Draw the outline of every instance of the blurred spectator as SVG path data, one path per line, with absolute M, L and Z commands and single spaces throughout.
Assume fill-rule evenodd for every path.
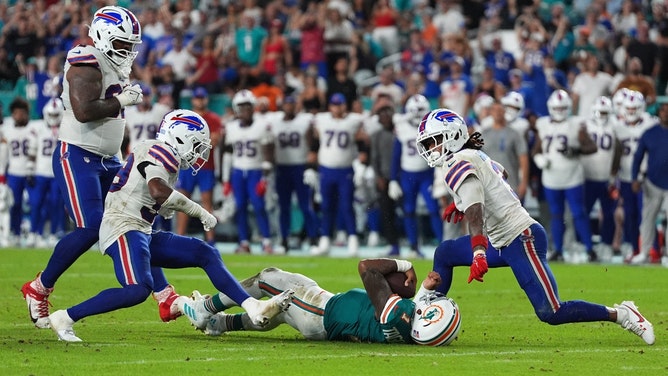
M 267 111 L 277 111 L 279 106 L 282 102 L 284 95 L 281 89 L 272 82 L 272 76 L 265 72 L 261 72 L 258 78 L 258 84 L 251 89 L 252 92 L 258 100 L 258 109 L 260 106 L 260 98 L 266 98 L 267 102 Z
M 0 48 L 0 89 L 5 90 L 12 90 L 14 87 L 17 81 L 21 76 L 21 72 L 15 59 L 9 57 L 8 52 L 5 48 Z
M 267 36 L 267 31 L 256 23 L 256 19 L 251 11 L 246 10 L 241 16 L 241 23 L 235 34 L 236 52 L 240 62 L 245 69 L 241 72 L 241 85 L 243 86 L 249 78 L 248 75 L 257 76 L 262 43 Z
M 323 23 L 315 11 L 308 11 L 301 17 L 300 26 L 301 35 L 300 62 L 300 66 L 303 71 L 310 65 L 314 63 L 317 67 L 317 72 L 320 77 L 328 77 L 328 68 L 325 59 L 325 44 L 324 33 L 325 31 Z
M 401 103 L 404 93 L 404 89 L 395 82 L 395 77 L 393 65 L 388 65 L 382 69 L 379 77 L 380 81 L 377 85 L 372 88 L 370 95 L 371 99 L 375 102 L 383 95 L 388 97 L 392 101 L 392 105 L 395 107 Z
M 185 87 L 187 79 L 197 64 L 197 60 L 187 48 L 184 48 L 184 36 L 180 33 L 176 33 L 173 38 L 172 49 L 166 52 L 159 60 L 162 67 L 162 80 L 169 81 L 169 73 L 173 75 L 171 82 L 173 84 L 172 93 L 175 108 L 179 106 L 180 94 L 181 90 Z M 165 82 L 159 84 L 155 83 L 157 87 Z
M 510 70 L 515 68 L 515 58 L 511 53 L 503 49 L 502 41 L 500 35 L 496 34 L 489 35 L 489 38 L 479 31 L 478 38 L 478 47 L 485 60 L 486 66 L 492 69 L 494 79 L 507 87 L 510 83 L 508 74 Z
M 444 37 L 445 35 L 454 33 L 457 34 L 461 33 L 464 29 L 465 21 L 464 17 L 458 4 L 453 0 L 438 0 L 436 3 L 436 13 L 432 20 L 434 25 L 438 31 L 440 37 Z
M 33 4 L 29 3 L 17 2 L 14 7 L 12 16 L 2 29 L 2 48 L 7 50 L 9 58 L 24 61 L 31 57 L 35 56 L 38 47 L 41 46 L 41 42 L 45 35 L 45 26 L 39 18 L 42 14 L 32 10 Z
M 517 61 L 517 65 L 523 72 L 527 81 L 533 84 L 533 88 L 531 96 L 531 101 L 527 101 L 527 107 L 538 116 L 543 116 L 547 115 L 547 99 L 551 92 L 543 67 L 546 52 L 543 47 L 544 38 L 541 32 L 533 32 L 525 43 L 525 49 L 522 58 Z
M 643 75 L 651 77 L 656 77 L 660 63 L 659 58 L 659 53 L 657 45 L 649 39 L 649 26 L 646 20 L 638 23 L 635 37 L 629 44 L 627 48 L 628 57 L 631 58 L 638 57 L 642 63 L 641 70 Z
M 219 78 L 218 59 L 221 53 L 220 48 L 215 45 L 214 35 L 208 34 L 201 39 L 201 46 L 197 49 L 191 44 L 188 49 L 190 53 L 196 58 L 195 70 L 186 79 L 186 85 L 191 86 L 205 87 L 211 93 L 220 93 L 221 87 Z
M 390 4 L 390 0 L 379 0 L 374 5 L 370 20 L 370 22 L 373 27 L 372 37 L 382 48 L 384 55 L 390 55 L 399 52 L 398 24 L 398 20 L 400 16 L 395 8 Z
M 345 97 L 348 111 L 352 108 L 352 104 L 358 97 L 357 86 L 350 76 L 348 61 L 347 57 L 340 57 L 335 61 L 333 73 L 328 76 L 326 97 L 331 98 L 333 94 L 338 93 L 342 94 Z
M 636 30 L 638 23 L 638 17 L 637 12 L 636 5 L 633 0 L 623 0 L 622 5 L 621 12 L 614 15 L 612 19 L 612 24 L 614 28 L 617 32 L 625 33 L 629 33 Z
M 656 97 L 656 93 L 653 80 L 643 74 L 642 63 L 640 59 L 635 57 L 628 60 L 627 65 L 626 75 L 619 83 L 614 92 L 622 88 L 626 88 L 640 92 L 643 96 L 646 103 L 654 103 Z
M 321 111 L 325 108 L 326 98 L 325 92 L 318 87 L 318 83 L 317 81 L 318 77 L 316 73 L 307 73 L 304 77 L 304 84 L 303 91 L 299 94 L 298 101 L 301 110 L 314 114 Z
M 607 73 L 601 71 L 598 58 L 592 54 L 588 54 L 585 60 L 583 72 L 577 75 L 571 89 L 574 106 L 573 113 L 579 116 L 589 117 L 591 113 L 591 109 L 597 97 L 602 96 L 610 95 L 610 88 L 612 81 L 612 77 Z
M 488 64 L 486 64 L 481 76 L 479 83 L 475 87 L 473 97 L 477 98 L 481 94 L 486 94 L 497 100 L 498 100 L 505 94 L 506 90 L 502 82 L 497 81 L 494 75 L 494 70 L 492 66 Z
M 283 24 L 278 18 L 271 21 L 269 34 L 267 38 L 262 41 L 261 53 L 259 62 L 260 66 L 264 72 L 270 75 L 283 74 L 288 67 L 292 65 L 292 56 L 287 39 L 281 34 Z
M 474 88 L 470 77 L 463 72 L 465 63 L 463 58 L 459 56 L 455 56 L 450 59 L 449 65 L 450 69 L 450 75 L 445 78 L 441 83 L 440 87 L 441 95 L 439 100 L 440 106 L 447 108 L 463 116 L 467 116 L 471 105 Z
M 352 23 L 346 18 L 347 6 L 342 0 L 331 0 L 327 6 L 327 13 L 323 37 L 324 37 L 324 47 L 326 59 L 328 66 L 328 75 L 335 71 L 334 65 L 341 58 L 349 58 L 352 45 L 354 31 Z

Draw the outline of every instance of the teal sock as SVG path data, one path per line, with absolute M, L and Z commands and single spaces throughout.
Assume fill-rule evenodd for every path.
M 242 317 L 243 313 L 233 314 L 233 316 L 230 330 L 235 331 L 245 330 L 243 326 L 242 319 Z
M 221 312 L 231 307 L 229 307 L 223 304 L 219 296 L 219 294 L 215 294 L 211 299 L 211 302 L 216 311 L 217 312 Z

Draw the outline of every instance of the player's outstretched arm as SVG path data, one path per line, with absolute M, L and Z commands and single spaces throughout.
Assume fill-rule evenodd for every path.
M 379 318 L 390 296 L 394 294 L 388 282 L 385 277 L 385 275 L 398 271 L 406 274 L 408 284 L 410 280 L 415 284 L 416 278 L 415 272 L 410 261 L 380 258 L 378 259 L 366 259 L 359 262 L 358 267 L 358 271 L 368 295 L 375 309 L 376 318 Z

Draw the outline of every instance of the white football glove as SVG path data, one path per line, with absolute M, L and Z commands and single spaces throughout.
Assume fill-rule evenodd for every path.
M 361 162 L 357 159 L 355 159 L 352 165 L 354 172 L 353 178 L 353 182 L 355 187 L 359 187 L 363 185 L 366 170 L 366 166 Z
M 543 154 L 535 154 L 533 158 L 534 162 L 538 168 L 543 169 L 549 169 L 550 165 L 550 161 L 548 157 Z
M 396 201 L 402 197 L 403 193 L 401 188 L 398 182 L 394 180 L 393 180 L 389 182 L 388 189 L 388 195 L 392 200 Z
M 141 87 L 137 84 L 132 85 L 128 85 L 124 87 L 122 92 L 116 96 L 116 100 L 117 99 L 121 105 L 121 107 L 125 107 L 131 105 L 135 105 L 141 103 L 143 99 L 143 95 Z
M 303 176 L 303 183 L 309 186 L 314 189 L 318 186 L 319 182 L 318 173 L 313 169 L 309 168 L 304 171 Z
M 205 231 L 209 231 L 215 227 L 218 221 L 216 217 L 210 213 L 206 211 L 201 215 L 200 220 L 201 222 Z

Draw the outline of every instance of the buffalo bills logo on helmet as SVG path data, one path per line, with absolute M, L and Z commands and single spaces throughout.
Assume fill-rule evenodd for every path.
M 434 119 L 445 122 L 452 122 L 459 118 L 459 115 L 451 111 L 440 111 L 434 115 Z
M 174 122 L 173 124 L 181 123 L 186 125 L 188 130 L 193 131 L 198 131 L 203 130 L 204 126 L 197 118 L 188 116 L 176 116 L 170 119 L 170 120 Z
M 122 28 L 123 16 L 120 12 L 123 12 L 129 17 L 132 28 L 132 34 L 139 34 L 139 22 L 132 13 L 124 10 L 105 9 L 100 12 L 96 13 L 94 18 L 93 23 L 101 21 L 111 23 Z

